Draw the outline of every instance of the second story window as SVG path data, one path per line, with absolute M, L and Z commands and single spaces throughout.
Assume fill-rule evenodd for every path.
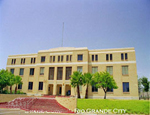
M 113 59 L 113 55 L 111 54 L 106 54 L 106 61 L 110 61 L 108 60 L 112 61 Z
M 128 66 L 122 66 L 122 75 L 128 75 Z
M 16 63 L 16 59 L 12 59 L 11 64 L 15 64 Z
M 83 59 L 83 55 L 81 54 L 79 54 L 77 59 L 79 60 L 77 61 L 82 61 Z
M 58 62 L 60 62 L 60 56 L 58 56 Z
M 53 62 L 55 62 L 55 56 L 53 56 Z
M 78 71 L 82 73 L 82 66 L 78 66 L 77 68 L 77 72 Z
M 63 67 L 58 67 L 57 70 L 57 80 L 62 80 L 63 72 Z
M 44 75 L 44 67 L 41 67 L 40 70 L 40 75 Z
M 31 64 L 34 63 L 35 63 L 36 58 L 31 58 Z
M 20 68 L 20 72 L 19 75 L 23 75 L 24 73 L 24 68 Z
M 113 75 L 113 66 L 107 66 L 106 69 L 107 67 L 107 72 L 111 75 Z
M 25 64 L 25 58 L 21 58 L 21 64 Z
M 10 71 L 13 75 L 14 73 L 14 68 L 10 69 Z
M 63 60 L 63 56 L 61 56 L 61 63 Z
M 30 68 L 30 75 L 34 75 L 34 68 Z
M 41 62 L 45 62 L 45 56 L 41 56 Z

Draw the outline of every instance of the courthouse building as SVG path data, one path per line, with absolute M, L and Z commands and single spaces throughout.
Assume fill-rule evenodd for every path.
M 22 78 L 23 84 L 18 86 L 18 90 L 26 93 L 29 95 L 61 95 L 63 96 L 70 95 L 74 96 L 77 95 L 76 89 L 70 86 L 70 75 L 75 71 L 80 71 L 83 73 L 89 72 L 92 73 L 104 71 L 108 71 L 113 77 L 117 83 L 118 89 L 108 89 L 107 98 L 120 99 L 138 99 L 138 85 L 137 76 L 136 59 L 135 52 L 134 48 L 127 48 L 107 49 L 103 49 L 89 50 L 85 47 L 80 48 L 68 47 L 61 47 L 59 48 L 55 48 L 47 50 L 41 50 L 37 52 L 39 53 L 34 54 L 12 55 L 8 56 L 7 65 L 6 69 L 16 75 L 20 75 Z M 104 93 L 102 89 L 98 89 L 94 86 L 90 86 L 88 94 L 89 98 L 104 98 Z M 83 99 L 85 96 L 85 92 L 86 86 L 80 86 L 80 92 Z

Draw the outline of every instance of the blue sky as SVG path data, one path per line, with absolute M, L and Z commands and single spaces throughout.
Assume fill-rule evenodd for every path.
M 137 68 L 137 72 L 139 76 L 143 76 L 150 77 L 150 12 L 150 0 L 0 0 L 0 68 L 6 68 L 7 59 L 8 55 L 21 54 L 36 53 L 40 50 L 43 50 L 62 46 L 61 45 L 62 37 L 62 25 L 64 21 L 64 47 L 88 47 L 88 49 L 96 49 L 115 48 L 134 47 L 136 52 Z

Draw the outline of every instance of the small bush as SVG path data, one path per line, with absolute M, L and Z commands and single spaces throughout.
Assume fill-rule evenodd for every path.
M 9 91 L 8 90 L 4 90 L 3 92 L 2 90 L 2 94 L 9 94 Z

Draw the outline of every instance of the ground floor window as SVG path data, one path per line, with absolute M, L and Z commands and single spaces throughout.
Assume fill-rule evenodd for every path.
M 92 92 L 98 92 L 98 88 L 96 88 L 93 84 L 92 88 Z
M 107 92 L 113 92 L 113 88 L 107 88 Z
M 129 82 L 123 82 L 123 92 L 129 92 Z
M 22 84 L 18 84 L 18 89 L 22 89 Z
M 43 82 L 39 82 L 39 90 L 43 90 Z
M 33 88 L 33 82 L 29 82 L 28 89 L 28 90 L 32 90 Z

